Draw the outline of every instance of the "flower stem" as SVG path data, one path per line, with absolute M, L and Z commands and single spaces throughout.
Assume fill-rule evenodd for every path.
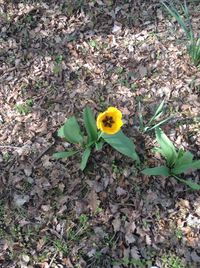
M 100 132 L 98 135 L 97 141 L 99 141 L 101 138 L 103 134 L 103 132 Z

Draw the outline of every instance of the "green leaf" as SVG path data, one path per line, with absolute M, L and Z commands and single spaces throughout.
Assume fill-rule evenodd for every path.
M 175 160 L 174 168 L 180 167 L 182 165 L 188 164 L 192 163 L 193 159 L 193 154 L 191 154 L 191 153 L 187 151 L 185 153 L 181 148 L 178 152 L 178 156 L 176 162 Z
M 156 128 L 155 130 L 157 142 L 158 142 L 160 146 L 160 150 L 159 150 L 161 154 L 165 157 L 169 166 L 173 166 L 172 165 L 175 161 L 177 157 L 177 153 L 175 148 L 173 144 L 168 138 L 165 134 L 160 128 Z
M 200 169 L 200 160 L 195 160 L 197 161 L 193 161 L 192 163 L 183 164 L 173 168 L 171 171 L 173 174 L 179 174 L 183 173 L 189 169 Z
M 191 35 L 190 30 L 190 28 L 189 30 L 186 24 L 177 10 L 174 6 L 165 4 L 163 1 L 162 3 L 171 16 L 175 18 L 180 26 L 184 31 L 187 37 L 188 38 L 190 39 L 191 38 L 190 33 Z
M 95 145 L 95 141 L 92 141 L 87 143 L 87 147 L 93 147 Z
M 81 166 L 80 167 L 82 171 L 84 170 L 87 164 L 89 157 L 91 153 L 91 147 L 87 147 L 83 153 L 82 157 Z
M 91 47 L 96 48 L 97 46 L 97 42 L 95 40 L 91 40 L 89 43 Z
M 191 188 L 193 190 L 200 190 L 200 185 L 196 183 L 191 180 L 185 180 L 180 178 L 176 176 L 174 176 L 177 180 L 185 184 Z
M 102 137 L 105 141 L 106 142 L 115 149 L 121 153 L 135 160 L 139 163 L 140 161 L 138 156 L 135 150 L 135 148 L 134 144 L 131 139 L 130 139 L 121 131 L 119 131 L 119 132 L 113 135 L 109 135 L 104 133 L 103 132 Z
M 156 128 L 157 128 L 163 124 L 171 119 L 171 117 L 169 117 L 165 119 L 155 125 L 151 127 L 146 127 L 145 131 L 148 132 L 146 131 L 150 131 Z
M 160 175 L 163 176 L 168 176 L 170 175 L 169 168 L 165 166 L 158 166 L 160 167 L 148 168 L 144 169 L 142 172 L 143 174 L 151 176 L 153 175 L 154 176 Z
M 163 110 L 165 100 L 163 100 L 158 107 L 154 115 L 150 120 L 148 124 L 149 125 L 156 119 L 160 116 Z
M 101 150 L 103 146 L 104 142 L 105 141 L 99 141 L 95 143 L 95 147 L 97 151 Z
M 69 118 L 65 123 L 58 131 L 58 136 L 62 138 L 64 138 L 68 141 L 75 144 L 84 142 L 83 141 L 83 137 L 81 133 L 80 127 L 75 117 L 73 116 Z
M 98 137 L 97 129 L 96 124 L 96 122 L 92 111 L 89 107 L 85 107 L 83 112 L 84 124 L 89 138 L 89 142 L 94 141 L 96 141 Z
M 177 160 L 182 158 L 185 152 L 181 147 L 178 151 L 177 156 Z
M 196 38 L 196 39 L 191 40 L 189 45 L 188 47 L 188 51 L 192 60 L 192 61 L 195 65 L 195 66 L 199 67 L 200 65 L 200 38 Z
M 75 155 L 75 154 L 79 152 L 77 151 L 64 151 L 62 152 L 58 152 L 53 154 L 53 157 L 57 159 L 70 157 L 71 156 Z

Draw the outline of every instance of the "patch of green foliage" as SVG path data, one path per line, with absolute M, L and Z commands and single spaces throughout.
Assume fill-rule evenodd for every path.
M 145 124 L 144 121 L 142 114 L 141 108 L 141 104 L 139 101 L 139 116 L 140 130 L 143 134 L 144 133 L 148 132 L 162 125 L 167 122 L 170 118 L 171 117 L 165 118 L 165 119 L 158 122 L 159 118 L 162 116 L 164 109 L 164 99 L 157 108 L 154 114 L 149 121 Z
M 87 136 L 85 136 L 82 132 L 79 124 L 74 116 L 70 117 L 65 123 L 58 131 L 58 136 L 65 139 L 69 142 L 77 145 L 77 149 L 65 152 L 58 152 L 53 155 L 56 159 L 64 158 L 72 156 L 83 150 L 81 164 L 80 166 L 81 170 L 84 170 L 86 166 L 93 149 L 97 150 L 101 150 L 105 142 L 121 153 L 129 157 L 138 162 L 139 162 L 138 156 L 135 150 L 135 147 L 132 141 L 121 131 L 113 135 L 109 135 L 101 132 L 98 132 L 95 119 L 93 114 L 90 108 L 86 107 L 83 112 L 84 125 L 86 130 Z
M 32 99 L 28 99 L 27 101 L 26 99 L 26 102 L 22 104 L 16 104 L 15 106 L 15 110 L 19 113 L 23 115 L 26 115 L 31 112 L 31 108 L 33 105 L 33 101 Z
M 54 153 L 54 157 L 57 159 L 73 156 L 81 151 L 83 152 L 80 168 L 84 170 L 87 164 L 89 158 L 93 150 L 101 150 L 105 142 L 121 153 L 135 160 L 138 165 L 140 162 L 139 158 L 135 150 L 135 146 L 131 139 L 130 139 L 120 130 L 114 134 L 107 134 L 98 130 L 94 116 L 90 108 L 86 107 L 83 112 L 83 120 L 87 135 L 84 135 L 79 124 L 74 116 L 70 117 L 58 131 L 58 136 L 65 139 L 69 142 L 76 145 L 76 149 L 74 150 Z M 182 149 L 177 150 L 173 144 L 159 127 L 170 119 L 169 118 L 159 121 L 158 120 L 163 113 L 164 101 L 162 101 L 149 121 L 145 125 L 142 115 L 141 108 L 139 105 L 139 115 L 140 129 L 142 133 L 149 132 L 147 131 L 155 130 L 156 139 L 160 147 L 153 149 L 162 155 L 166 160 L 166 165 L 150 168 L 145 168 L 142 173 L 149 176 L 166 176 L 168 177 L 173 176 L 176 180 L 185 184 L 193 190 L 200 190 L 200 185 L 192 180 L 186 180 L 177 176 L 185 172 L 190 169 L 200 169 L 200 160 L 193 160 L 194 156 L 189 152 Z M 116 165 L 113 165 L 113 170 L 116 174 L 120 169 Z
M 55 61 L 53 69 L 53 73 L 56 75 L 60 74 L 62 70 L 62 66 L 63 56 L 58 54 L 57 56 L 56 54 L 54 61 Z
M 186 268 L 186 267 L 183 263 L 181 259 L 177 256 L 173 254 L 167 254 L 163 255 L 161 259 L 162 263 L 163 266 L 167 268 Z
M 199 68 L 200 66 L 200 37 L 196 36 L 195 35 L 193 29 L 189 12 L 186 2 L 186 0 L 184 0 L 184 4 L 180 3 L 180 12 L 175 6 L 172 1 L 169 1 L 169 3 L 162 1 L 162 4 L 171 16 L 175 18 L 179 25 L 181 27 L 185 34 L 187 39 L 187 47 L 192 63 Z
M 194 190 L 200 190 L 200 185 L 196 183 L 191 180 L 185 180 L 176 176 L 183 173 L 190 169 L 200 169 L 200 160 L 193 160 L 193 155 L 189 152 L 182 149 L 177 150 L 173 144 L 168 138 L 165 134 L 160 128 L 156 128 L 155 131 L 157 141 L 160 147 L 158 147 L 154 148 L 155 151 L 159 153 L 164 157 L 166 161 L 166 165 L 161 166 L 152 168 L 147 168 L 143 170 L 143 174 L 151 176 L 151 175 L 158 176 L 172 176 L 179 181 L 185 184 Z

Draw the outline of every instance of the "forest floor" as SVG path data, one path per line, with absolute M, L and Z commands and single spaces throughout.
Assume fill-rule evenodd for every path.
M 83 108 L 89 105 L 96 115 L 113 105 L 122 111 L 124 123 L 123 130 L 133 140 L 144 167 L 155 166 L 162 162 L 162 158 L 151 150 L 156 144 L 154 133 L 140 134 L 138 104 L 141 103 L 143 117 L 148 121 L 161 101 L 165 98 L 165 108 L 164 117 L 173 116 L 162 128 L 177 147 L 181 147 L 193 153 L 197 159 L 200 155 L 199 108 L 200 72 L 191 62 L 187 53 L 183 33 L 175 21 L 164 10 L 158 1 L 119 1 L 106 0 L 86 1 L 25 1 L 0 1 L 0 143 L 0 267 L 5 268 L 89 267 L 94 268 L 150 267 L 154 265 L 160 268 L 200 268 L 200 199 L 199 192 L 190 190 L 172 178 L 143 176 L 132 160 L 121 155 L 108 146 L 92 155 L 84 173 L 79 168 L 79 156 L 56 161 L 52 156 L 53 152 L 65 150 L 70 145 L 57 137 L 56 132 L 66 119 L 75 114 L 81 123 Z M 200 5 L 198 1 L 188 1 L 195 34 L 200 32 Z M 182 177 L 191 178 L 199 184 L 200 178 L 199 172 L 191 171 Z

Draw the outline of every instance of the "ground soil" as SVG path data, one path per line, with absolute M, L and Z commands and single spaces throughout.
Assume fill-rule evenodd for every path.
M 85 1 L 9 1 L 0 1 L 0 171 L 0 267 L 44 267 L 91 267 L 95 268 L 150 267 L 154 265 L 161 268 L 200 267 L 200 199 L 199 192 L 192 191 L 172 178 L 143 176 L 132 160 L 121 155 L 108 146 L 104 146 L 102 151 L 94 152 L 84 172 L 79 169 L 80 157 L 74 156 L 68 159 L 56 160 L 52 157 L 53 152 L 71 149 L 70 144 L 57 137 L 57 131 L 69 116 L 75 115 L 82 125 L 82 114 L 84 107 L 90 106 L 96 116 L 110 106 L 114 106 L 122 111 L 124 123 L 123 130 L 134 142 L 141 159 L 143 167 L 155 166 L 165 162 L 160 156 L 153 153 L 152 149 L 156 143 L 154 132 L 143 134 L 139 131 L 138 108 L 139 101 L 142 108 L 141 112 L 146 122 L 150 119 L 159 103 L 165 98 L 165 110 L 162 117 L 172 116 L 162 128 L 177 147 L 181 147 L 193 153 L 196 159 L 200 157 L 199 106 L 200 72 L 191 62 L 187 52 L 183 33 L 178 25 L 164 10 L 159 1 L 118 1 L 107 0 Z M 195 34 L 199 32 L 200 6 L 198 1 L 190 1 L 189 7 Z M 199 184 L 200 178 L 199 172 L 192 171 L 182 175 L 185 179 L 190 178 Z

